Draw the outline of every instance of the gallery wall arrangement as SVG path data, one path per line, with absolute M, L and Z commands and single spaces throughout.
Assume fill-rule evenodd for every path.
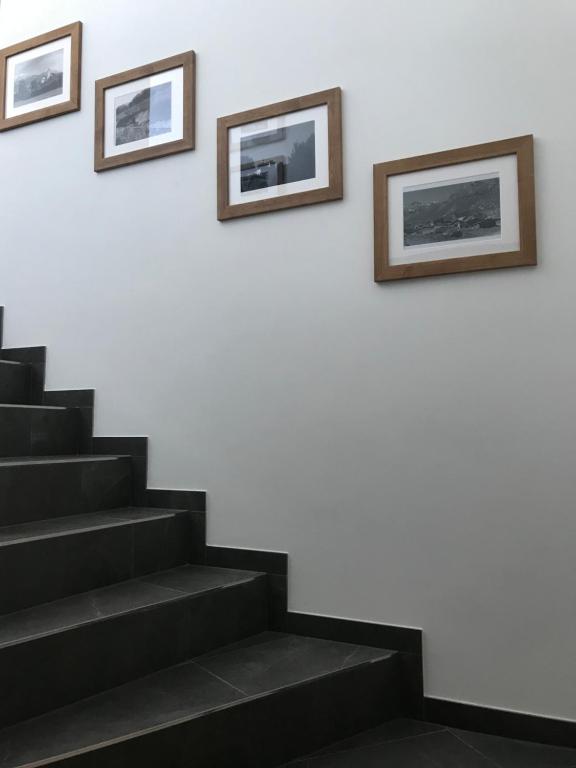
M 374 278 L 377 282 L 537 264 L 533 136 L 525 136 L 373 165 L 374 228 Z M 221 221 L 343 198 L 342 95 L 338 87 L 218 118 L 217 123 L 217 218 Z M 95 81 L 95 123 L 94 168 L 97 172 L 195 149 L 195 53 L 190 51 Z M 82 23 L 77 22 L 0 50 L 0 132 L 80 109 Z

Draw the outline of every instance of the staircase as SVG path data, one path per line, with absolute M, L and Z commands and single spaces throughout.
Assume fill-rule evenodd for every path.
M 274 579 L 268 573 L 207 566 L 203 519 L 204 493 L 146 490 L 144 457 L 138 450 L 110 452 L 116 445 L 138 446 L 137 439 L 93 438 L 90 391 L 44 392 L 44 348 L 1 349 L 2 316 L 0 311 L 0 768 L 59 766 L 70 768 L 250 768 L 276 766 L 403 713 L 403 656 L 395 651 L 284 633 L 281 618 L 269 611 Z

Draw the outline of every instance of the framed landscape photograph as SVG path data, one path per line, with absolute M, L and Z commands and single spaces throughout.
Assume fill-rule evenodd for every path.
M 336 88 L 224 117 L 218 120 L 218 219 L 222 220 L 343 198 L 341 112 L 341 90 Z
M 536 238 L 533 151 L 533 136 L 516 138 L 402 160 L 374 165 L 375 278 L 377 282 L 425 276 L 536 264 Z
M 82 26 L 80 22 L 72 24 L 17 44 L 0 51 L 0 132 L 31 123 L 79 110 L 81 94 L 81 48 Z
M 96 81 L 95 168 L 96 172 L 193 149 L 195 144 L 195 55 L 192 50 L 166 59 Z

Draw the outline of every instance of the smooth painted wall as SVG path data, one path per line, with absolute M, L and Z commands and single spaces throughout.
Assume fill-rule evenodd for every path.
M 84 22 L 83 111 L 0 135 L 0 302 L 6 305 L 6 345 L 49 345 L 48 387 L 97 389 L 97 434 L 147 434 L 151 437 L 150 485 L 209 490 L 208 540 L 213 544 L 284 550 L 291 554 L 290 607 L 296 610 L 424 628 L 428 695 L 576 720 L 576 405 L 574 196 L 576 171 L 576 4 L 571 0 L 289 0 L 1 0 L 0 45 L 7 45 L 78 19 Z M 536 136 L 539 267 L 378 285 L 372 281 L 372 163 L 534 132 Z M 225 223 L 216 221 L 216 117 L 335 86 L 344 89 L 345 200 Z M 94 79 L 193 48 L 198 54 L 197 151 L 97 175 L 92 171 Z

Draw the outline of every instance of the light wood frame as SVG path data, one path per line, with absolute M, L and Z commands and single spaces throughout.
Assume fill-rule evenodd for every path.
M 96 81 L 95 100 L 95 135 L 94 170 L 97 172 L 195 149 L 195 54 L 193 50 L 164 59 L 104 78 Z M 105 91 L 110 88 L 181 67 L 183 68 L 183 89 L 184 93 L 183 108 L 183 138 L 181 139 L 111 157 L 104 157 L 105 139 Z
M 343 197 L 342 139 L 341 88 L 334 88 L 320 92 L 219 118 L 217 122 L 218 205 L 218 219 L 222 221 L 240 217 L 339 199 Z M 229 200 L 229 129 L 242 125 L 323 105 L 327 105 L 328 117 L 329 184 L 324 188 L 283 195 L 275 198 L 230 205 Z
M 82 22 L 76 22 L 11 46 L 0 51 L 0 131 L 4 131 L 32 123 L 80 110 L 81 104 L 81 59 L 82 37 Z M 22 115 L 6 118 L 7 62 L 9 58 L 24 52 L 67 37 L 71 37 L 70 100 L 47 107 L 42 107 Z
M 537 264 L 536 241 L 534 176 L 533 136 L 528 135 L 515 138 L 374 165 L 374 262 L 376 282 L 445 274 L 521 266 L 532 266 Z M 515 154 L 517 159 L 520 246 L 518 251 L 506 252 L 396 265 L 389 265 L 388 182 L 389 177 L 428 169 L 505 156 Z

